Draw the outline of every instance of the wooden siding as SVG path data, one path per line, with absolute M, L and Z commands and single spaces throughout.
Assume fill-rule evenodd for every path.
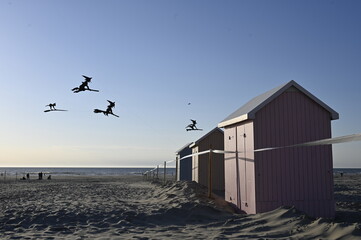
M 224 154 L 216 154 L 212 153 L 212 189 L 216 191 L 224 191 Z M 209 155 L 207 154 L 197 156 L 193 156 L 193 167 L 192 165 L 193 170 L 192 179 L 203 185 L 208 187 L 208 165 Z M 222 150 L 224 149 L 224 136 L 223 132 L 219 131 L 215 131 L 198 143 L 198 146 L 193 147 L 193 152 L 201 152 L 209 149 L 211 144 L 213 149 Z
M 255 153 L 256 212 L 263 212 L 271 210 L 281 206 L 294 206 L 312 216 L 334 217 L 335 205 L 333 195 L 332 146 L 314 146 L 312 147 L 286 148 Z M 327 138 L 331 138 L 331 121 L 330 113 L 302 93 L 292 88 L 283 93 L 256 113 L 256 117 L 254 121 L 254 143 L 255 149 L 284 146 Z
M 188 157 L 180 161 L 178 167 L 179 165 L 178 178 L 177 180 L 192 181 L 192 157 Z M 179 159 L 185 156 L 192 154 L 192 149 L 188 147 L 184 149 L 177 155 Z

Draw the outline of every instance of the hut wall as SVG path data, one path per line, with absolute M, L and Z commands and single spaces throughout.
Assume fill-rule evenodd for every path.
M 191 181 L 192 181 L 192 157 L 189 157 L 179 161 L 178 178 L 178 180 Z M 178 159 L 179 159 L 192 153 L 192 149 L 191 149 L 188 147 L 187 147 L 178 154 Z
M 216 191 L 224 191 L 224 154 L 216 154 L 212 153 L 212 189 Z M 193 156 L 193 174 L 192 179 L 205 186 L 208 187 L 208 171 L 209 171 L 208 167 L 209 155 L 207 154 L 197 156 Z M 211 144 L 213 149 L 222 150 L 224 149 L 224 136 L 223 132 L 219 131 L 215 131 L 198 143 L 198 147 L 193 147 L 193 152 L 198 151 L 196 152 L 201 152 L 209 149 Z
M 280 206 L 294 206 L 312 216 L 333 217 L 335 213 L 335 206 L 333 194 L 333 179 L 332 146 L 314 146 L 311 147 L 286 148 L 255 153 L 256 195 L 256 208 L 257 212 L 269 211 Z M 254 139 L 255 149 L 283 146 L 327 138 L 331 138 L 331 126 L 330 113 L 298 90 L 290 88 L 257 112 L 254 122 Z

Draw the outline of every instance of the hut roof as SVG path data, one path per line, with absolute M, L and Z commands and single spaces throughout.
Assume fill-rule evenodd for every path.
M 188 143 L 174 153 L 178 154 L 182 151 L 187 148 L 189 148 L 189 146 L 193 143 Z
M 196 141 L 192 143 L 189 147 L 192 148 L 196 146 L 202 141 L 205 139 L 214 132 L 217 131 L 221 132 L 222 134 L 223 132 L 223 130 L 219 129 L 221 128 L 216 127 L 203 136 Z
M 327 105 L 305 89 L 293 80 L 292 80 L 287 83 L 266 92 L 252 99 L 248 102 L 242 106 L 218 124 L 218 127 L 223 127 L 231 125 L 240 122 L 250 119 L 254 119 L 256 112 L 262 108 L 281 94 L 290 88 L 293 87 L 300 91 L 321 106 L 330 113 L 331 119 L 334 120 L 339 118 L 339 114 Z

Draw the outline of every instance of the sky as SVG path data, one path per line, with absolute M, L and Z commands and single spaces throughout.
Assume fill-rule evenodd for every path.
M 361 133 L 360 117 L 361 91 L 361 26 L 360 1 L 354 0 L 333 1 L 327 0 L 244 0 L 240 1 L 224 0 L 120 0 L 33 0 L 0 0 L 0 110 L 0 167 L 41 167 L 110 167 L 153 166 L 175 159 L 175 152 L 187 143 L 195 141 L 211 130 L 230 114 L 254 97 L 291 80 L 295 81 L 339 113 L 341 118 L 332 122 L 332 137 Z M 361 142 L 333 145 L 334 167 L 361 167 Z M 74 93 L 70 90 L 83 82 L 82 74 L 93 78 L 89 86 L 101 91 Z M 95 108 L 106 110 L 107 100 L 116 101 L 113 111 L 119 118 L 92 113 Z M 202 131 L 184 131 L 191 119 L 196 119 Z M 56 103 L 56 108 L 69 111 L 43 113 L 48 103 Z

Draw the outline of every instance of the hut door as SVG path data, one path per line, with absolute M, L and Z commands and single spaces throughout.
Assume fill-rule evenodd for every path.
M 244 210 L 247 205 L 247 184 L 246 175 L 247 171 L 246 156 L 246 138 L 245 127 L 246 126 L 242 125 L 237 127 L 237 140 L 238 160 L 238 167 L 239 185 L 240 191 L 239 189 L 240 195 L 240 209 Z
M 235 153 L 225 153 L 224 157 L 225 159 L 224 163 L 225 175 L 225 200 L 230 202 L 240 208 L 240 195 L 239 191 L 240 189 L 239 184 L 240 184 L 238 172 L 238 167 L 237 158 Z M 231 128 L 226 128 L 224 133 L 225 141 L 224 149 L 227 151 L 237 151 L 236 136 L 237 136 L 236 131 L 236 126 Z
M 253 141 L 253 122 L 248 123 L 244 124 L 237 127 L 237 139 L 238 161 L 239 170 L 238 174 L 239 176 L 240 198 L 240 209 L 241 209 L 248 213 L 255 213 L 255 201 L 254 170 L 254 164 Z
M 198 182 L 199 182 L 199 174 L 198 172 L 199 168 L 198 170 L 199 165 L 198 156 L 193 156 L 192 159 L 192 180 Z M 192 151 L 192 153 L 197 153 L 197 150 L 194 148 Z

